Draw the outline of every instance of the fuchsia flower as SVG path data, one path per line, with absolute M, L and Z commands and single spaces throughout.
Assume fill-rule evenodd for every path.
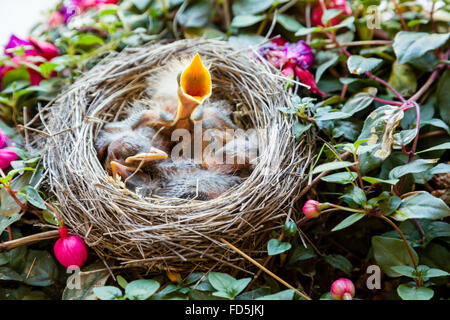
M 112 4 L 117 4 L 120 0 L 68 0 L 70 1 L 65 1 L 58 11 L 55 11 L 51 16 L 49 22 L 49 28 L 55 28 L 63 24 L 67 24 L 70 19 L 74 16 L 86 12 L 89 8 L 94 8 L 98 10 L 102 9 L 105 5 Z
M 350 6 L 346 0 L 326 0 L 325 5 L 327 9 L 337 9 L 342 11 L 340 15 L 331 19 L 329 23 L 332 27 L 342 22 L 342 17 L 347 17 L 352 15 L 352 10 Z M 322 19 L 323 11 L 319 2 L 314 7 L 312 13 L 312 24 L 316 26 L 324 26 L 321 20 Z
M 69 235 L 68 232 L 67 227 L 63 226 L 58 229 L 61 238 L 57 240 L 54 246 L 54 252 L 57 259 L 62 265 L 68 268 L 72 268 L 76 267 L 81 268 L 87 260 L 88 254 L 88 250 L 86 245 L 84 241 L 81 237 L 74 235 Z
M 0 128 L 0 168 L 3 170 L 9 167 L 12 161 L 15 161 L 18 157 L 18 155 L 9 147 L 14 146 L 14 144 Z
M 354 285 L 351 280 L 345 278 L 341 278 L 335 281 L 334 281 L 331 287 L 330 293 L 333 299 L 336 300 L 352 300 L 355 294 L 355 289 Z
M 326 95 L 318 89 L 313 76 L 308 70 L 313 66 L 315 59 L 314 53 L 309 45 L 305 41 L 301 40 L 295 43 L 289 43 L 280 36 L 272 41 L 268 46 L 262 47 L 259 51 L 262 56 L 273 65 L 281 70 L 284 76 L 297 79 L 311 87 L 309 91 L 322 96 Z
M 8 43 L 5 47 L 5 54 L 11 58 L 12 65 L 5 65 L 0 70 L 0 91 L 1 89 L 1 80 L 8 72 L 19 68 L 23 65 L 23 62 L 35 64 L 37 66 L 43 63 L 34 61 L 29 57 L 41 57 L 47 61 L 51 60 L 59 55 L 58 49 L 52 44 L 47 42 L 39 41 L 31 37 L 26 40 L 24 40 L 12 35 Z M 27 70 L 30 77 L 30 81 L 32 85 L 38 85 L 44 78 L 40 73 L 31 68 L 27 67 Z M 23 46 L 24 50 L 23 55 L 14 53 L 11 49 L 18 48 Z
M 308 219 L 317 218 L 321 213 L 321 208 L 323 205 L 323 204 L 315 200 L 308 200 L 304 205 L 302 209 L 302 210 L 304 214 Z

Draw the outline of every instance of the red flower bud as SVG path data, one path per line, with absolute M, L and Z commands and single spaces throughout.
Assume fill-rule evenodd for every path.
M 328 10 L 329 9 L 334 9 L 343 10 L 339 16 L 332 18 L 329 22 L 333 27 L 343 21 L 342 17 L 351 16 L 352 14 L 352 10 L 350 6 L 346 0 L 328 0 L 324 2 Z M 317 3 L 314 7 L 312 13 L 312 24 L 316 26 L 324 26 L 321 20 L 323 13 L 320 3 Z
M 314 200 L 308 200 L 303 207 L 303 209 L 302 209 L 304 214 L 308 219 L 317 218 L 321 213 L 320 208 L 322 205 L 323 204 L 319 202 Z
M 68 268 L 73 269 L 76 267 L 81 268 L 87 260 L 88 254 L 87 246 L 86 245 L 81 237 L 74 235 L 69 235 L 67 228 L 64 226 L 58 229 L 61 238 L 56 241 L 54 248 L 54 252 L 57 259 L 62 265 Z
M 335 281 L 334 281 L 331 287 L 330 293 L 333 299 L 336 300 L 352 300 L 352 297 L 353 299 L 355 293 L 355 289 L 354 285 L 351 280 L 345 278 L 341 278 Z

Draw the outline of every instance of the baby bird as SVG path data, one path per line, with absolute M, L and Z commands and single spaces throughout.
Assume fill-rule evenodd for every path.
M 250 133 L 246 133 L 240 130 L 234 132 L 233 138 L 226 140 L 225 145 L 223 145 L 223 137 L 219 135 L 219 139 L 213 139 L 212 143 L 205 149 L 203 157 L 202 167 L 218 172 L 232 174 L 247 168 L 255 164 L 259 153 L 259 141 L 256 131 L 250 131 Z
M 155 75 L 148 79 L 150 100 L 145 102 L 149 109 L 140 112 L 131 128 L 136 128 L 142 126 L 149 126 L 155 128 L 165 127 L 166 131 L 172 131 L 175 129 L 183 128 L 188 130 L 192 128 L 192 121 L 189 119 L 193 111 L 207 99 L 211 96 L 212 90 L 212 85 L 211 76 L 208 70 L 203 64 L 199 55 L 197 53 L 189 64 L 184 60 L 178 60 L 174 59 L 168 62 L 166 66 Z
M 139 173 L 135 173 L 130 180 L 125 179 L 127 188 L 143 197 L 154 196 L 158 196 L 166 198 L 174 198 L 204 200 L 204 201 L 216 198 L 227 190 L 241 182 L 241 178 L 213 171 L 203 169 L 189 159 L 185 159 L 173 161 L 169 159 L 163 160 L 146 158 L 146 164 Z M 128 167 L 118 164 L 120 166 L 119 175 L 124 178 L 129 177 L 133 174 Z
M 153 128 L 145 127 L 141 127 L 134 130 L 130 128 L 128 120 L 114 122 L 107 124 L 97 138 L 95 146 L 100 160 L 104 162 L 104 166 L 107 172 L 115 178 L 118 174 L 124 178 L 128 177 L 126 172 L 130 171 L 134 171 L 140 166 L 145 165 L 145 162 L 151 160 L 159 160 L 166 159 L 170 150 L 170 146 L 167 140 L 162 136 L 158 136 Z

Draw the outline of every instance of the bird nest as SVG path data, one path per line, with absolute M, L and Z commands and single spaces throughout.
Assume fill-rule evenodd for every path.
M 34 136 L 29 148 L 40 149 L 47 174 L 47 191 L 58 203 L 66 224 L 73 233 L 82 236 L 88 245 L 108 265 L 145 267 L 152 270 L 188 271 L 194 269 L 201 269 L 233 267 L 250 270 L 248 262 L 225 245 L 222 239 L 228 241 L 258 262 L 267 257 L 266 244 L 272 231 L 279 231 L 286 220 L 295 220 L 294 203 L 307 176 L 314 148 L 312 133 L 307 132 L 297 141 L 290 129 L 297 120 L 295 116 L 280 113 L 278 107 L 292 107 L 291 96 L 286 90 L 286 81 L 277 70 L 262 59 L 255 59 L 248 49 L 239 51 L 222 41 L 183 40 L 170 43 L 151 43 L 146 47 L 126 49 L 119 54 L 112 54 L 106 57 L 39 113 L 37 124 L 28 124 L 35 129 L 28 132 Z M 97 156 L 94 143 L 104 124 L 123 118 L 130 103 L 142 98 L 147 84 L 145 78 L 162 67 L 171 57 L 192 57 L 197 51 L 210 67 L 213 84 L 213 96 L 228 99 L 235 107 L 234 120 L 242 129 L 257 128 L 263 145 L 256 165 L 242 183 L 228 190 L 217 198 L 207 201 L 178 199 L 142 198 L 112 180 L 105 171 Z

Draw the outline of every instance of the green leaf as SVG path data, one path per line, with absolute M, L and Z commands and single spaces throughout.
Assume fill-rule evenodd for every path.
M 13 88 L 13 83 L 16 82 L 23 81 L 20 83 L 25 83 L 29 85 L 30 81 L 29 74 L 25 67 L 21 67 L 14 70 L 10 71 L 5 74 L 1 80 L 1 86 L 3 89 L 3 94 L 8 88 L 8 86 L 12 86 L 9 88 Z
M 23 277 L 18 273 L 14 270 L 8 267 L 4 266 L 0 267 L 0 280 L 9 281 L 23 281 Z
M 450 216 L 450 209 L 442 199 L 434 197 L 429 193 L 425 191 L 419 191 L 406 194 L 406 197 L 403 198 L 400 206 L 397 211 L 400 212 L 391 216 L 398 221 L 403 221 L 408 219 L 419 218 L 430 219 L 434 220 L 439 219 Z
M 361 219 L 366 215 L 362 213 L 353 213 L 353 214 L 346 218 L 342 221 L 336 226 L 331 230 L 332 232 L 340 230 L 346 228 L 355 223 Z
M 398 209 L 402 202 L 401 198 L 397 196 L 387 196 L 389 197 L 383 199 L 381 196 L 382 200 L 381 198 L 379 202 L 379 207 L 380 209 L 382 214 L 387 216 L 390 215 Z
M 448 142 L 429 148 L 428 149 L 417 152 L 415 153 L 418 154 L 423 153 L 436 150 L 449 150 L 450 148 L 450 142 Z
M 283 227 L 283 231 L 285 235 L 289 237 L 289 236 L 293 236 L 297 234 L 298 230 L 296 223 L 293 221 L 287 221 Z
M 112 286 L 105 286 L 101 287 L 97 287 L 93 289 L 94 294 L 101 300 L 117 300 L 123 296 L 122 292 L 119 288 Z
M 290 255 L 288 264 L 290 265 L 295 263 L 299 261 L 303 261 L 316 257 L 318 257 L 311 246 L 305 248 L 304 246 L 300 246 L 296 248 L 295 248 L 294 252 Z
M 388 184 L 393 185 L 397 184 L 399 181 L 399 179 L 384 180 L 382 179 L 371 177 L 364 176 L 363 178 L 362 176 L 362 180 L 372 184 L 379 183 L 384 183 Z
M 310 129 L 312 125 L 311 123 L 307 124 L 308 125 L 302 124 L 297 122 L 297 123 L 294 124 L 292 128 L 292 132 L 296 139 L 299 140 L 303 133 Z
M 58 273 L 58 269 L 53 256 L 46 251 L 34 250 L 29 250 L 25 263 L 25 267 L 21 274 L 24 279 L 24 283 L 35 286 L 47 286 L 52 285 L 57 277 Z
M 184 11 L 181 14 L 177 15 L 177 19 L 180 25 L 184 27 L 204 27 L 208 22 L 213 10 L 212 4 L 208 1 L 203 1 L 190 6 Z
M 341 255 L 328 255 L 324 257 L 325 261 L 331 265 L 335 268 L 340 270 L 344 272 L 345 274 L 350 275 L 353 267 L 350 261 L 343 256 Z
M 367 201 L 367 198 L 364 191 L 360 188 L 352 185 L 345 188 L 344 192 L 345 192 L 340 198 L 344 199 L 344 201 L 348 204 L 353 207 L 363 206 Z
M 397 57 L 399 64 L 403 64 L 422 56 L 427 52 L 438 48 L 445 44 L 448 40 L 450 36 L 450 33 L 444 34 L 431 33 L 419 32 L 409 32 L 401 31 L 396 34 L 394 39 L 393 46 L 394 51 Z
M 429 125 L 444 129 L 449 135 L 450 133 L 450 128 L 443 120 L 439 119 L 430 119 L 428 120 L 421 120 L 420 125 L 420 127 L 427 126 L 425 125 Z
M 90 34 L 84 34 L 78 39 L 74 42 L 75 45 L 80 46 L 90 46 L 104 43 L 104 39 L 101 38 L 97 36 Z
M 128 284 L 125 289 L 125 294 L 128 299 L 133 300 L 145 300 L 152 296 L 155 292 L 159 289 L 160 285 L 157 281 L 153 280 L 146 280 L 140 279 L 142 280 L 136 280 L 129 283 Z
M 333 162 L 325 163 L 318 166 L 311 172 L 311 174 L 315 174 L 320 173 L 325 171 L 329 171 L 336 170 L 349 167 L 349 166 L 353 166 L 357 164 L 357 162 L 339 161 L 335 161 Z
M 415 284 L 402 284 L 397 288 L 397 292 L 400 297 L 404 300 L 429 300 L 433 297 L 434 293 L 432 289 L 424 287 L 418 287 L 417 288 Z
M 264 286 L 266 287 L 257 288 L 257 289 L 245 292 L 236 297 L 236 300 L 255 300 L 259 298 L 270 294 L 271 292 L 271 290 L 269 286 Z
M 450 173 L 450 164 L 442 163 L 439 164 L 431 169 L 430 173 L 433 175 L 435 174 Z
M 40 65 L 39 66 L 40 71 L 42 75 L 46 78 L 50 77 L 51 72 L 53 72 L 58 65 L 50 62 L 47 62 Z
M 389 178 L 391 179 L 395 179 L 411 173 L 416 173 L 423 172 L 433 167 L 433 165 L 439 160 L 437 159 L 417 159 L 407 164 L 396 167 L 392 169 L 389 173 Z
M 73 278 L 73 282 L 69 277 L 66 287 L 63 292 L 62 296 L 62 300 L 95 300 L 96 296 L 94 293 L 94 288 L 104 286 L 110 275 L 110 273 L 106 270 L 98 270 L 105 266 L 99 261 L 98 261 L 86 267 L 81 271 L 77 274 L 72 274 Z M 80 281 L 77 283 L 78 279 Z M 94 271 L 96 272 L 89 272 Z
M 321 178 L 321 180 L 326 182 L 344 184 L 348 184 L 354 181 L 355 181 L 358 176 L 357 173 L 353 172 L 340 172 L 338 173 L 332 174 Z
M 362 56 L 356 55 L 351 55 L 347 61 L 347 65 L 349 70 L 352 74 L 356 74 L 360 75 L 365 73 L 374 69 L 383 61 L 382 59 L 372 58 L 366 58 Z
M 310 28 L 303 27 L 298 30 L 295 34 L 295 36 L 304 36 L 309 34 L 312 33 L 318 32 L 322 30 L 322 27 L 318 26 L 314 27 L 308 27 Z
M 26 187 L 22 188 L 21 192 L 25 194 L 26 196 L 27 201 L 29 202 L 34 206 L 40 209 L 46 209 L 47 207 L 45 204 L 45 202 L 40 195 L 37 190 L 30 186 L 24 186 Z
M 298 30 L 303 27 L 297 20 L 293 18 L 283 14 L 278 14 L 277 17 L 277 22 L 281 25 L 287 30 L 292 32 L 296 32 Z
M 233 1 L 232 9 L 233 13 L 235 16 L 241 14 L 255 14 L 266 10 L 272 6 L 274 2 L 274 0 L 236 0 L 238 1 Z
M 256 300 L 293 300 L 295 291 L 296 290 L 290 289 L 282 291 L 281 291 L 277 293 L 260 297 L 255 299 Z
M 215 289 L 218 291 L 222 291 L 224 292 L 228 290 L 233 284 L 236 280 L 235 278 L 225 273 L 212 272 L 208 272 L 208 279 L 210 283 L 213 287 Z
M 1 214 L 0 215 L 0 234 L 4 232 L 8 226 L 12 225 L 15 222 L 20 220 L 23 214 L 15 213 L 11 214 L 13 215 L 8 216 Z M 17 211 L 20 211 L 20 207 L 19 207 Z
M 398 239 L 390 238 L 379 236 L 373 236 L 372 239 L 372 245 L 374 257 L 377 263 L 386 274 L 391 277 L 397 277 L 401 275 L 390 268 L 398 265 L 414 266 L 409 255 L 408 250 L 403 241 Z M 417 263 L 418 260 L 418 256 L 416 252 L 412 249 L 414 258 Z
M 316 71 L 315 78 L 316 83 L 318 83 L 319 82 L 321 77 L 326 70 L 332 66 L 338 61 L 339 57 L 338 55 L 333 55 L 330 59 L 323 63 L 319 65 Z
M 274 239 L 269 240 L 267 247 L 268 254 L 269 256 L 281 254 L 282 253 L 289 250 L 291 248 L 291 244 L 287 242 L 282 242 L 279 240 L 274 238 Z
M 405 113 L 396 106 L 385 105 L 374 110 L 367 118 L 364 122 L 364 125 L 360 135 L 357 140 L 369 139 L 366 143 L 367 146 L 377 145 L 367 156 L 383 160 L 385 159 L 392 153 L 393 135 L 400 121 Z
M 393 148 L 396 149 L 402 149 L 402 146 L 406 146 L 407 145 L 411 142 L 413 141 L 417 134 L 417 130 L 415 129 L 412 129 L 408 130 L 403 130 L 398 133 L 394 133 L 394 143 Z
M 439 80 L 437 90 L 437 107 L 438 105 L 440 115 L 443 121 L 450 125 L 450 108 L 448 107 L 448 103 L 450 100 L 450 69 L 447 68 L 442 75 Z
M 417 278 L 416 271 L 413 267 L 407 266 L 403 266 L 403 265 L 401 266 L 392 266 L 391 269 L 395 272 L 401 275 L 403 275 L 412 278 Z
M 354 30 L 354 25 L 355 17 L 352 16 L 345 19 L 340 23 L 337 25 L 325 28 L 324 30 L 327 31 L 335 31 L 340 29 L 346 27 L 350 29 Z
M 422 275 L 422 277 L 427 278 L 441 277 L 445 277 L 450 275 L 450 273 L 447 272 L 439 269 L 433 268 L 429 268 L 428 266 L 422 265 L 420 266 L 418 266 L 418 270 Z
M 248 49 L 248 47 L 253 46 L 257 46 L 264 42 L 265 38 L 258 35 L 250 33 L 247 34 L 243 33 L 245 34 L 240 34 L 236 36 L 233 36 L 229 37 L 228 41 L 231 46 L 238 50 L 243 49 Z
M 122 276 L 118 275 L 116 278 L 118 283 L 120 286 L 121 287 L 124 289 L 127 287 L 128 283 Z
M 208 279 L 211 284 L 217 291 L 213 293 L 214 296 L 223 297 L 223 298 L 232 299 L 244 290 L 251 280 L 251 278 L 246 278 L 238 280 L 228 274 L 215 272 L 209 272 Z
M 142 11 L 143 10 L 147 8 L 152 1 L 150 0 L 131 0 L 135 7 Z
M 265 19 L 266 15 L 239 15 L 234 17 L 231 23 L 231 26 L 234 27 L 238 28 L 247 27 L 255 24 Z
M 325 121 L 332 120 L 345 119 L 350 117 L 352 115 L 347 113 L 339 111 L 335 111 L 325 110 L 327 108 L 319 108 L 318 111 L 315 116 L 314 120 L 317 121 Z
M 392 65 L 392 70 L 389 78 L 388 83 L 402 95 L 406 97 L 412 96 L 416 92 L 417 88 L 417 81 L 416 72 L 410 65 L 406 64 L 400 64 L 396 62 Z
M 336 9 L 327 9 L 323 14 L 321 18 L 323 25 L 327 25 L 328 22 L 332 19 L 338 16 L 342 13 L 342 10 Z
M 342 112 L 352 115 L 360 111 L 364 110 L 372 104 L 373 100 L 377 93 L 377 89 L 373 87 L 368 87 L 364 92 L 360 92 L 356 94 L 348 100 L 345 104 L 342 109 Z

